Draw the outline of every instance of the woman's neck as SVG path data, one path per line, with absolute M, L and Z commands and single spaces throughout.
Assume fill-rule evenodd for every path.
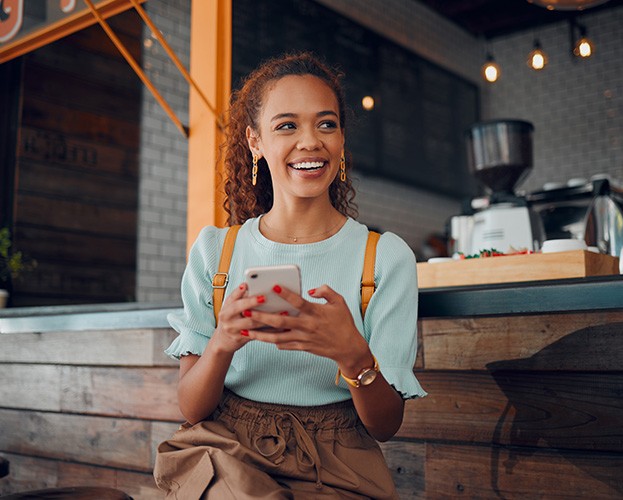
M 298 207 L 283 207 L 275 206 L 260 219 L 260 231 L 269 239 L 277 242 L 294 244 L 311 243 L 324 240 L 338 232 L 346 221 L 346 217 L 336 210 L 332 205 L 326 207 Z

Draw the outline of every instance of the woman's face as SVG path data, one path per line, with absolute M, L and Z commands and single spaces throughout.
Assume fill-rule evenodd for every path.
M 344 142 L 344 134 L 341 128 L 337 98 L 329 86 L 317 77 L 309 75 L 290 75 L 280 79 L 267 88 L 259 118 L 259 131 L 247 127 L 247 137 L 252 153 L 265 158 L 270 169 L 273 185 L 275 202 L 285 197 L 312 198 L 328 195 L 328 189 L 337 174 Z

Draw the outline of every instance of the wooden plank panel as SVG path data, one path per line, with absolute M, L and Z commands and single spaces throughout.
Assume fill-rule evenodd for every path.
M 136 472 L 63 461 L 5 453 L 0 453 L 5 458 L 10 461 L 11 471 L 9 476 L 0 481 L 0 495 L 46 488 L 80 486 L 91 486 L 112 487 L 122 490 L 137 500 L 152 500 L 156 498 L 161 498 L 162 494 L 155 485 L 151 472 Z
M 101 302 L 133 302 L 135 290 L 135 274 L 132 268 L 118 266 L 114 269 L 101 263 L 84 263 L 59 260 L 55 262 L 48 257 L 38 253 L 32 255 L 38 262 L 36 269 L 14 285 L 14 289 L 25 301 L 30 296 L 43 296 L 61 298 L 73 298 L 73 302 L 85 304 Z M 18 307 L 18 302 L 14 301 L 13 305 Z M 45 261 L 44 256 L 50 260 Z
M 83 203 L 76 201 L 50 197 L 43 197 L 20 192 L 18 196 L 15 217 L 18 224 L 36 224 L 76 231 L 83 231 L 96 234 L 108 234 L 131 237 L 136 234 L 137 213 L 135 207 L 129 208 L 105 206 L 95 203 Z
M 169 420 L 178 423 L 184 420 L 179 410 L 177 399 L 178 368 L 100 367 L 70 366 L 34 364 L 0 364 L 0 405 L 6 408 L 88 414 L 117 417 L 127 417 L 145 419 Z
M 427 498 L 463 498 L 588 499 L 620 499 L 623 494 L 623 454 L 581 453 L 514 449 L 427 444 L 426 469 L 426 486 Z
M 120 88 L 111 85 L 108 80 L 95 81 L 86 77 L 82 72 L 77 73 L 72 67 L 54 69 L 39 67 L 34 64 L 28 64 L 25 69 L 23 80 L 23 91 L 27 95 L 36 95 L 38 99 L 64 106 L 68 109 L 82 110 L 98 114 L 102 116 L 112 116 L 118 119 L 130 121 L 140 121 L 140 106 L 141 88 L 137 85 L 135 89 Z M 67 92 L 68 87 L 72 92 Z
M 155 329 L 108 330 L 98 331 L 77 331 L 33 333 L 0 334 L 0 362 L 41 363 L 50 363 L 74 365 L 117 366 L 178 366 L 178 362 L 167 357 L 163 351 L 177 335 L 173 329 Z
M 179 423 L 185 420 L 179 410 L 177 399 L 178 368 L 136 368 L 130 367 L 124 368 L 116 367 L 106 368 L 75 366 L 65 366 L 62 370 L 61 385 L 63 389 L 61 400 L 61 407 L 64 412 L 91 413 L 109 416 L 121 416 L 145 419 L 169 420 Z
M 3 431 L 0 435 L 0 450 L 19 454 L 84 462 L 96 465 L 118 467 L 147 472 L 151 470 L 152 455 L 151 422 L 138 420 L 15 410 L 0 409 L 0 420 L 3 424 Z
M 46 161 L 35 161 L 22 158 L 20 162 L 20 190 L 45 195 L 51 195 L 76 200 L 82 200 L 86 202 L 95 202 L 102 205 L 122 206 L 136 210 L 138 199 L 137 186 L 138 182 L 135 178 L 128 176 L 102 174 L 99 170 L 99 166 L 95 165 L 98 161 L 98 153 L 95 148 L 93 163 L 93 168 L 78 170 L 74 167 L 69 168 Z
M 0 403 L 2 407 L 56 411 L 60 411 L 61 405 L 61 366 L 51 365 L 5 364 L 0 364 Z
M 57 485 L 58 469 L 59 462 L 57 461 L 24 456 L 1 451 L 0 456 L 10 461 L 10 467 L 9 476 L 0 480 L 0 495 L 24 491 L 55 487 Z
M 81 30 L 64 39 L 63 42 L 69 45 L 76 45 L 81 48 L 88 50 L 91 54 L 104 56 L 111 59 L 122 58 L 122 56 L 109 38 L 103 31 L 100 26 L 96 25 L 88 29 Z M 130 11 L 127 13 L 136 17 L 127 19 L 121 24 L 125 24 L 125 28 L 121 29 L 118 33 L 115 27 L 114 29 L 115 33 L 135 59 L 140 60 L 142 46 L 140 36 L 136 37 L 136 32 L 128 34 L 131 30 L 130 26 L 132 22 L 137 22 L 137 30 L 142 25 L 137 13 Z M 111 25 L 117 26 L 117 21 Z
M 45 227 L 37 227 L 22 225 L 14 232 L 15 240 L 26 255 L 38 257 L 44 255 L 52 261 L 69 261 L 78 265 L 88 264 L 92 266 L 94 262 L 101 266 L 106 266 L 108 269 L 122 267 L 130 268 L 136 261 L 136 249 L 135 238 L 127 239 L 98 235 L 93 235 L 80 233 L 64 232 Z M 84 248 L 88 248 L 89 252 L 85 255 Z
M 424 499 L 426 490 L 425 485 L 425 458 L 426 451 L 424 443 L 416 443 L 396 441 L 385 442 L 380 445 L 393 478 L 400 498 L 404 500 L 409 499 Z
M 423 339 L 425 366 L 426 370 L 486 370 L 488 364 L 505 360 L 521 360 L 522 369 L 545 370 L 590 370 L 595 371 L 620 370 L 623 357 L 623 311 L 605 312 L 464 319 L 437 319 L 421 321 L 421 332 Z
M 128 90 L 140 88 L 140 81 L 126 61 L 120 57 L 105 57 L 85 50 L 76 44 L 65 43 L 65 39 L 57 43 L 43 47 L 26 55 L 26 63 L 53 69 L 75 67 L 76 60 L 80 61 L 80 70 L 92 80 L 97 81 L 105 80 L 119 88 Z
M 23 125 L 41 129 L 54 130 L 60 133 L 86 140 L 99 141 L 105 144 L 113 144 L 124 147 L 136 148 L 139 143 L 140 128 L 133 122 L 107 117 L 102 117 L 97 114 L 81 110 L 72 110 L 60 105 L 41 100 L 34 96 L 29 96 L 28 101 L 24 103 L 22 119 Z
M 623 400 L 619 397 L 623 383 L 623 373 L 545 372 L 500 372 L 496 374 L 460 372 L 424 372 L 416 374 L 429 394 L 426 398 L 407 402 L 404 421 L 398 435 L 403 438 L 527 446 L 547 448 L 597 450 L 623 453 Z

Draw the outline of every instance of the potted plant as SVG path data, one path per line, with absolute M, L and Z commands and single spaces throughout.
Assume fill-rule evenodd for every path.
M 9 291 L 5 288 L 11 280 L 17 280 L 22 274 L 22 273 L 31 269 L 36 265 L 36 261 L 27 261 L 21 251 L 17 251 L 12 248 L 11 234 L 7 227 L 0 229 L 0 308 L 5 307 L 9 296 Z

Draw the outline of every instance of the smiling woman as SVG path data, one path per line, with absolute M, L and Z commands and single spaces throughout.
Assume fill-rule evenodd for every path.
M 404 400 L 426 395 L 413 374 L 416 351 L 417 295 L 414 255 L 405 242 L 391 232 L 379 236 L 373 280 L 376 289 L 363 316 L 361 288 L 368 228 L 351 218 L 353 193 L 345 153 L 344 102 L 338 76 L 308 52 L 269 60 L 251 74 L 233 98 L 225 161 L 228 174 L 226 206 L 232 223 L 240 225 L 229 267 L 227 295 L 219 313 L 215 313 L 213 277 L 220 273 L 218 263 L 228 229 L 205 228 L 193 246 L 182 283 L 183 313 L 169 315 L 169 322 L 179 334 L 166 352 L 180 361 L 179 405 L 187 421 L 171 439 L 160 444 L 154 473 L 158 487 L 185 499 L 212 498 L 315 498 L 319 497 L 397 499 L 395 487 L 377 442 L 391 438 L 402 424 Z M 265 312 L 255 307 L 266 302 L 266 296 L 249 294 L 244 269 L 289 264 L 299 266 L 303 294 L 290 290 L 282 283 L 272 283 L 272 291 L 298 312 L 296 316 L 285 311 Z

